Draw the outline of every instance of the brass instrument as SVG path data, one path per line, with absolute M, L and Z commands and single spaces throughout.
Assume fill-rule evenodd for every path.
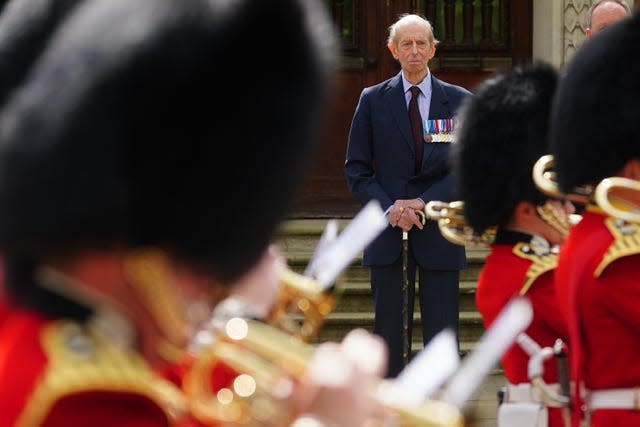
M 443 236 L 448 240 L 455 244 L 462 245 L 471 244 L 481 246 L 487 246 L 494 240 L 496 231 L 495 227 L 488 229 L 481 234 L 475 233 L 465 220 L 463 213 L 464 202 L 460 201 L 447 202 L 435 201 L 429 201 L 425 207 L 425 213 L 428 218 L 437 221 L 438 225 Z
M 604 210 L 609 216 L 635 223 L 640 223 L 640 211 L 637 204 L 634 200 L 640 200 L 640 182 L 635 180 L 621 177 L 610 177 L 602 180 L 597 186 L 595 192 L 595 199 L 600 208 Z
M 224 337 L 236 336 L 242 330 L 243 322 L 241 318 L 229 319 L 228 332 L 218 336 L 218 340 L 204 349 L 202 353 L 194 356 L 193 363 L 184 378 L 183 387 L 191 413 L 204 425 L 217 426 L 282 426 L 290 424 L 295 416 L 294 390 L 297 380 L 285 366 L 300 366 L 300 361 L 295 358 L 311 357 L 311 353 L 305 354 L 301 349 L 302 342 L 289 335 L 283 334 L 280 340 L 272 340 L 272 335 L 281 332 L 267 325 L 263 325 L 268 332 L 262 332 L 264 339 L 260 348 L 264 353 L 240 345 Z M 281 346 L 282 358 L 275 358 L 272 346 Z
M 316 252 L 309 263 L 303 276 L 288 269 L 284 270 L 281 275 L 281 292 L 273 310 L 268 317 L 267 323 L 286 331 L 304 341 L 309 341 L 316 336 L 326 317 L 333 309 L 336 303 L 339 275 L 366 246 L 387 227 L 386 217 L 378 201 L 372 200 L 358 213 L 344 230 L 337 236 L 337 224 L 331 221 L 327 223 L 327 227 L 321 238 Z
M 217 305 L 204 338 L 200 339 L 203 346 L 194 351 L 193 362 L 184 382 L 184 389 L 191 412 L 207 425 L 243 427 L 272 426 L 287 426 L 297 414 L 296 386 L 301 383 L 314 352 L 314 347 L 268 324 L 234 315 L 233 304 L 227 305 L 224 301 Z M 385 426 L 411 427 L 463 427 L 464 418 L 460 410 L 485 373 L 513 340 L 513 336 L 525 329 L 532 317 L 530 302 L 520 297 L 507 307 L 480 341 L 476 350 L 445 388 L 440 400 L 425 400 L 413 405 L 404 405 L 403 391 L 394 381 L 381 379 L 371 386 L 372 397 L 386 410 Z M 228 381 L 213 388 L 212 383 L 215 371 L 225 373 Z
M 250 306 L 231 297 L 217 304 L 207 326 L 196 335 L 190 347 L 183 387 L 192 414 L 207 425 L 226 426 L 286 426 L 294 419 L 298 403 L 294 391 L 304 374 L 315 350 L 313 346 L 305 342 L 314 338 L 326 317 L 335 307 L 335 292 L 329 292 L 324 284 L 333 283 L 335 276 L 326 274 L 310 277 L 285 269 L 281 274 L 280 294 L 274 308 L 263 322 L 247 320 L 254 317 Z M 391 382 L 380 381 L 379 387 L 371 392 L 389 412 L 389 425 L 407 427 L 462 427 L 463 419 L 459 409 L 441 402 L 429 401 L 410 407 L 404 407 L 395 403 L 386 403 L 382 393 Z M 386 226 L 386 217 L 377 205 L 368 210 L 369 219 L 351 222 L 367 230 L 352 229 L 350 234 L 343 232 L 346 245 L 331 253 L 334 258 L 339 254 L 342 262 L 345 255 L 361 248 Z M 387 396 L 393 395 L 393 391 L 386 391 Z M 327 255 L 322 261 L 327 262 Z
M 593 187 L 587 186 L 576 187 L 571 193 L 567 194 L 561 192 L 557 184 L 555 172 L 551 171 L 554 165 L 553 155 L 546 155 L 538 159 L 534 165 L 532 171 L 532 175 L 534 183 L 539 190 L 546 195 L 552 198 L 559 199 L 564 199 L 581 204 L 589 204 L 593 195 Z
M 314 352 L 313 347 L 288 334 L 262 322 L 235 317 L 218 324 L 221 328 L 217 333 L 218 341 L 209 347 L 196 360 L 185 381 L 185 388 L 192 412 L 209 424 L 242 426 L 285 425 L 292 420 L 295 409 L 295 385 L 299 383 Z M 408 427 L 463 427 L 463 418 L 458 408 L 443 402 L 427 400 L 418 405 L 407 407 L 397 404 L 398 399 L 386 399 L 393 389 L 387 380 L 381 380 L 372 391 L 373 395 L 387 410 L 389 418 L 386 425 Z M 209 384 L 213 367 L 219 361 L 237 372 L 237 378 L 243 378 L 238 385 L 234 378 L 230 386 L 214 391 Z
M 425 207 L 426 216 L 430 219 L 437 221 L 442 235 L 448 240 L 459 245 L 471 244 L 481 246 L 488 246 L 495 238 L 497 227 L 492 227 L 479 234 L 474 232 L 472 228 L 468 225 L 463 215 L 464 201 L 449 202 L 431 201 Z M 593 188 L 589 186 L 578 187 L 570 194 L 565 194 L 560 191 L 555 178 L 555 174 L 552 170 L 553 166 L 553 155 L 544 155 L 534 165 L 532 173 L 535 185 L 540 191 L 551 198 L 570 201 L 586 205 L 591 199 L 593 192 Z M 567 218 L 559 217 L 551 204 L 547 203 L 537 207 L 538 214 L 551 226 L 565 236 L 571 227 L 581 219 L 580 215 L 572 214 Z
M 224 337 L 235 336 L 229 327 L 242 318 L 256 318 L 256 313 L 252 306 L 240 299 L 230 296 L 217 303 L 205 327 L 195 334 L 180 364 L 180 370 L 185 372 L 182 382 L 182 390 L 186 397 L 189 412 L 204 425 L 246 427 L 285 426 L 291 423 L 296 414 L 294 389 L 314 348 L 303 343 L 316 336 L 327 315 L 334 309 L 336 297 L 313 278 L 301 275 L 285 267 L 280 273 L 279 293 L 276 301 L 263 323 L 254 322 L 262 327 L 258 332 L 263 338 L 254 338 L 253 342 L 262 343 L 254 348 L 248 348 Z M 296 365 L 301 371 L 291 371 Z
M 335 307 L 337 296 L 336 286 L 333 287 L 333 292 L 325 291 L 323 287 L 311 277 L 305 276 L 285 268 L 281 273 L 281 285 L 279 294 L 275 305 L 267 317 L 266 322 L 304 341 L 309 341 L 316 336 L 326 317 Z

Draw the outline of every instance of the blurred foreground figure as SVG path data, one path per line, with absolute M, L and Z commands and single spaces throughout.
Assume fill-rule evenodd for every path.
M 332 26 L 317 1 L 277 0 L 268 2 L 199 0 L 89 0 L 78 5 L 52 30 L 22 84 L 13 88 L 0 116 L 0 247 L 6 259 L 6 299 L 9 306 L 0 330 L 0 426 L 147 426 L 196 425 L 187 395 L 157 374 L 155 368 L 179 355 L 214 306 L 238 284 L 247 293 L 247 278 L 255 277 L 255 292 L 263 292 L 277 277 L 280 259 L 267 249 L 274 230 L 288 206 L 321 122 L 333 52 Z M 365 393 L 371 379 L 385 364 L 383 347 L 369 335 L 359 335 L 357 348 L 366 348 L 380 365 L 359 369 L 347 345 L 323 347 L 310 363 L 306 396 L 296 410 L 303 420 L 322 419 L 335 426 L 358 426 L 376 407 Z M 278 41 L 279 50 L 260 49 L 258 45 L 265 36 Z M 256 72 L 256 64 L 279 64 Z M 332 376 L 326 366 L 332 366 L 340 375 Z M 272 426 L 269 419 L 253 423 Z
M 3 105 L 10 95 L 28 75 L 31 67 L 46 44 L 52 33 L 75 7 L 83 1 L 79 0 L 8 0 L 1 10 L 0 19 L 0 69 L 0 105 Z
M 484 82 L 461 109 L 458 136 L 452 156 L 457 187 L 463 203 L 464 217 L 473 233 L 471 237 L 490 244 L 490 252 L 480 273 L 476 296 L 476 304 L 487 328 L 492 324 L 501 310 L 516 296 L 527 296 L 533 305 L 533 321 L 525 332 L 539 347 L 553 347 L 557 338 L 567 342 L 567 329 L 556 303 L 553 274 L 557 261 L 558 245 L 562 243 L 569 228 L 568 216 L 573 212 L 573 205 L 546 196 L 536 189 L 530 173 L 534 162 L 546 152 L 551 104 L 557 81 L 557 73 L 549 64 L 539 64 L 497 75 Z M 545 401 L 530 381 L 529 360 L 535 356 L 515 343 L 501 359 L 507 381 L 504 401 L 499 409 L 498 423 L 499 427 L 525 425 L 560 427 L 564 424 L 560 410 L 546 406 L 562 406 L 555 402 Z M 557 394 L 560 390 L 554 360 L 547 360 L 543 366 L 543 379 Z
M 590 194 L 582 220 L 572 229 L 560 252 L 556 281 L 562 311 L 568 313 L 571 348 L 572 377 L 578 389 L 575 395 L 573 425 L 577 426 L 584 418 L 590 426 L 623 426 L 640 425 L 640 413 L 638 409 L 638 388 L 640 384 L 640 310 L 640 224 L 623 219 L 626 213 L 637 213 L 640 206 L 640 103 L 637 96 L 640 91 L 640 16 L 636 13 L 632 18 L 612 25 L 589 42 L 589 47 L 580 50 L 569 65 L 559 86 L 552 115 L 551 147 L 560 191 L 569 194 Z M 619 183 L 611 187 L 602 198 L 599 191 L 592 191 L 602 183 Z

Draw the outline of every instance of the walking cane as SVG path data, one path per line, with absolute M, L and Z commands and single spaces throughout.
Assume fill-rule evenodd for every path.
M 409 284 L 408 273 L 408 254 L 409 250 L 408 245 L 408 231 L 402 230 L 402 271 L 403 275 L 402 292 L 402 296 L 403 300 L 402 305 L 402 331 L 403 349 L 402 353 L 403 359 L 403 365 L 406 366 L 409 362 L 409 357 L 411 350 L 409 335 L 409 295 L 408 288 Z M 424 226 L 426 219 L 424 212 L 416 210 L 415 212 Z M 405 210 L 401 207 L 401 213 Z

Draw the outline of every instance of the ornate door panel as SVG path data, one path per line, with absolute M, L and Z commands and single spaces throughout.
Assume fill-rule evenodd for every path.
M 399 71 L 399 66 L 391 56 L 386 46 L 388 27 L 402 13 L 414 11 L 426 16 L 432 23 L 440 43 L 430 68 L 437 77 L 473 90 L 478 83 L 497 70 L 503 70 L 532 60 L 532 0 L 325 0 L 333 18 L 342 43 L 342 56 L 339 69 L 335 77 L 335 85 L 327 123 L 322 136 L 322 146 L 315 156 L 309 178 L 302 185 L 290 217 L 348 217 L 357 212 L 359 206 L 348 190 L 344 176 L 343 167 L 350 123 L 362 89 L 394 75 Z

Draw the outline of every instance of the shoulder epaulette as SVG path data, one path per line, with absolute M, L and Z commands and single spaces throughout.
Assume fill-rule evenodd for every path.
M 618 259 L 631 255 L 640 254 L 640 225 L 611 217 L 605 220 L 605 224 L 612 235 L 614 240 L 607 250 L 594 272 L 594 277 L 599 277 L 609 264 Z
M 557 265 L 557 253 L 549 251 L 541 254 L 536 253 L 530 244 L 521 242 L 515 245 L 513 249 L 513 253 L 520 258 L 528 260 L 532 262 L 526 273 L 522 287 L 519 293 L 521 295 L 525 295 L 538 277 L 547 272 L 555 269 Z
M 186 409 L 184 397 L 174 385 L 156 376 L 150 367 L 142 357 L 133 351 L 125 351 L 113 342 L 81 325 L 70 321 L 58 321 L 44 328 L 40 337 L 43 348 L 48 359 L 48 364 L 43 376 L 38 382 L 15 426 L 28 427 L 40 425 L 55 403 L 62 398 L 82 392 L 101 391 L 142 395 L 154 402 L 165 412 L 168 420 L 172 420 L 183 414 Z

